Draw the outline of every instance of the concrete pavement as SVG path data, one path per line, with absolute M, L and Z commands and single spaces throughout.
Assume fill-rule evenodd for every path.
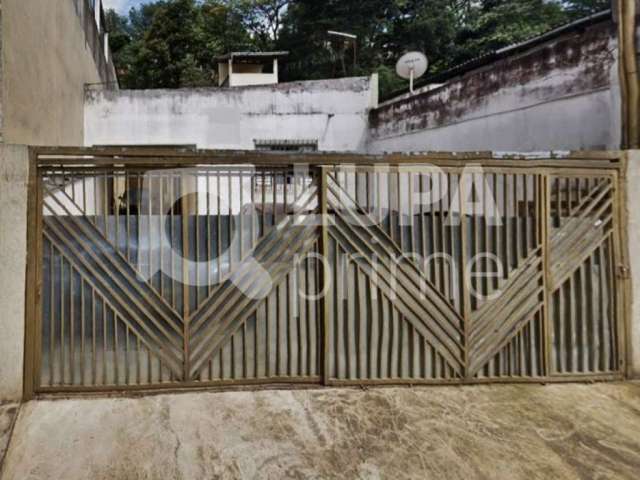
M 3 468 L 2 480 L 25 479 L 127 479 L 306 478 L 387 478 L 506 479 L 513 480 L 593 478 L 636 479 L 640 477 L 640 383 L 581 385 L 507 385 L 460 387 L 348 389 L 206 393 L 202 392 L 134 398 L 79 399 L 30 402 L 21 408 Z

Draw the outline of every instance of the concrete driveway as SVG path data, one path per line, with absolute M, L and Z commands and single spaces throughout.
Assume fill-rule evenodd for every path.
M 640 383 L 619 384 L 447 387 L 425 388 L 339 389 L 179 394 L 135 398 L 62 400 L 31 402 L 21 407 L 3 467 L 3 480 L 48 479 L 118 479 L 315 478 L 524 479 L 556 479 L 586 478 L 640 479 Z

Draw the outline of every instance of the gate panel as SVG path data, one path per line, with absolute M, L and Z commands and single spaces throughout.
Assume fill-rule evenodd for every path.
M 328 203 L 335 217 L 329 230 L 332 240 L 330 252 L 334 275 L 329 308 L 333 315 L 330 336 L 336 357 L 330 364 L 332 378 L 340 382 L 362 380 L 377 382 L 404 381 L 412 383 L 508 377 L 533 378 L 545 375 L 543 223 L 544 176 L 494 171 L 409 167 L 378 169 L 339 167 L 328 174 Z
M 511 160 L 506 167 L 495 160 L 484 166 L 451 161 L 434 167 L 412 161 L 405 165 L 319 165 L 302 167 L 266 160 L 261 166 L 216 164 L 221 160 L 204 157 L 178 159 L 75 156 L 67 162 L 64 155 L 56 162 L 44 159 L 38 169 L 37 284 L 33 372 L 36 393 L 287 383 L 364 384 L 466 383 L 618 378 L 624 366 L 624 334 L 619 269 L 620 248 L 616 170 L 603 163 L 597 168 L 561 168 L 544 161 L 539 168 Z
M 176 170 L 162 169 L 55 167 L 40 171 L 43 205 L 42 315 L 40 319 L 41 349 L 38 384 L 41 390 L 69 389 L 274 381 L 319 381 L 320 359 L 317 290 L 319 286 L 317 265 L 308 255 L 317 251 L 318 226 L 308 220 L 317 209 L 317 179 L 311 172 L 285 167 L 195 166 Z
M 608 373 L 619 371 L 618 320 L 614 244 L 614 231 L 615 187 L 613 178 L 600 176 L 551 176 L 549 180 L 551 192 L 550 201 L 550 263 L 552 372 L 559 375 Z
M 445 222 L 450 205 L 446 200 L 449 184 L 459 181 L 457 176 L 417 170 L 365 171 L 337 168 L 328 173 L 328 210 L 334 215 L 329 231 L 331 238 L 330 262 L 334 271 L 334 285 L 330 298 L 333 321 L 329 327 L 335 355 L 330 374 L 336 381 L 363 380 L 449 381 L 464 376 L 464 354 L 460 258 L 460 224 Z M 429 193 L 427 182 L 433 182 L 432 195 L 443 195 L 428 215 L 417 196 Z
M 468 375 L 480 378 L 497 378 L 508 377 L 533 378 L 544 374 L 543 307 L 544 303 L 543 218 L 543 176 L 538 174 L 486 172 L 469 174 L 473 186 L 468 192 L 475 201 L 465 217 L 469 226 L 464 240 L 468 246 L 469 276 L 469 300 L 471 307 L 468 334 Z

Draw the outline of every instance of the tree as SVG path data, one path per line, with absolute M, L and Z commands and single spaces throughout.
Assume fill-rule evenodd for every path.
M 365 2 L 342 0 L 330 0 L 322 2 L 311 0 L 295 0 L 290 3 L 278 44 L 279 48 L 291 51 L 289 65 L 285 75 L 286 79 L 318 78 L 348 74 L 371 73 L 375 67 L 383 63 L 388 53 L 384 45 L 387 38 L 388 19 L 390 12 L 394 7 L 394 0 L 372 0 Z M 330 48 L 330 38 L 327 34 L 328 29 L 357 35 L 357 67 L 344 72 L 341 67 L 340 56 L 340 48 Z
M 253 39 L 254 44 L 261 50 L 271 50 L 278 41 L 283 19 L 291 0 L 232 0 L 228 3 L 232 10 L 236 11 L 246 29 L 250 34 Z
M 417 49 L 425 52 L 431 60 L 434 69 L 441 69 L 447 66 L 453 51 L 457 19 L 453 0 L 375 0 L 364 2 L 338 0 L 323 2 L 296 0 L 290 4 L 281 38 L 280 48 L 292 51 L 284 79 L 325 78 L 340 75 L 368 75 L 376 70 L 380 75 L 381 95 L 407 84 L 395 76 L 394 68 L 397 58 L 407 51 Z M 343 68 L 340 52 L 330 46 L 327 30 L 335 30 L 357 35 L 357 68 Z M 352 50 L 347 50 L 344 54 L 349 55 Z
M 203 21 L 204 48 L 210 55 L 210 60 L 213 61 L 214 57 L 233 51 L 249 50 L 253 49 L 253 43 L 251 38 L 245 27 L 243 18 L 241 12 L 234 8 L 226 2 L 215 0 L 206 0 L 201 6 Z
M 454 57 L 454 62 L 461 62 L 515 43 L 520 42 L 543 33 L 568 21 L 568 15 L 562 4 L 545 0 L 484 0 L 473 8 L 465 25 L 460 28 L 456 40 L 456 53 Z
M 204 53 L 202 48 L 204 44 L 202 15 L 194 0 L 174 0 L 162 3 L 155 12 L 150 25 L 142 40 L 139 60 L 136 64 L 138 74 L 156 87 L 167 88 L 176 88 L 188 86 L 198 86 L 212 82 L 211 72 L 205 72 L 201 67 Z M 190 71 L 185 76 L 185 69 Z M 188 76 L 190 82 L 185 81 Z
M 291 53 L 280 77 L 285 81 L 314 79 L 379 72 L 382 96 L 407 83 L 394 74 L 396 58 L 408 50 L 423 50 L 430 59 L 430 73 L 436 73 L 464 61 L 540 34 L 569 21 L 609 7 L 609 0 L 268 0 L 157 0 L 131 9 L 127 18 L 112 11 L 107 13 L 107 23 L 111 36 L 111 45 L 121 85 L 125 88 L 171 88 L 214 85 L 216 70 L 215 57 L 228 51 L 288 49 Z M 353 63 L 354 48 L 326 34 L 329 29 L 357 35 L 357 64 Z

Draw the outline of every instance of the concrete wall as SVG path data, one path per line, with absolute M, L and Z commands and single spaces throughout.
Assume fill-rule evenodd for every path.
M 25 305 L 26 244 L 28 157 L 28 149 L 23 146 L 0 145 L 0 263 L 1 267 L 0 286 L 0 401 L 20 399 L 22 394 L 24 342 Z
M 57 145 L 83 145 L 83 124 L 84 84 L 102 82 L 79 15 L 73 0 L 2 0 L 2 67 L 3 75 L 2 108 L 4 116 L 3 137 L 6 144 Z
M 369 108 L 377 103 L 377 77 L 369 78 L 364 77 L 227 89 L 198 89 L 130 91 L 87 91 L 85 107 L 85 145 L 90 145 L 194 144 L 201 148 L 232 149 L 254 149 L 254 140 L 276 139 L 283 140 L 318 139 L 319 150 L 364 151 L 367 134 L 367 117 Z
M 631 336 L 630 340 L 631 348 L 632 371 L 635 378 L 640 378 L 640 209 L 636 207 L 640 204 L 640 150 L 628 151 L 627 188 L 627 201 L 626 210 L 628 221 L 627 230 L 628 234 L 629 256 L 631 275 Z
M 452 79 L 441 88 L 382 105 L 370 114 L 371 125 L 369 151 L 373 153 L 404 151 L 533 151 L 595 149 L 618 149 L 621 142 L 621 120 L 618 75 L 616 28 L 612 21 L 605 21 L 580 31 L 570 32 L 555 40 L 497 61 Z

